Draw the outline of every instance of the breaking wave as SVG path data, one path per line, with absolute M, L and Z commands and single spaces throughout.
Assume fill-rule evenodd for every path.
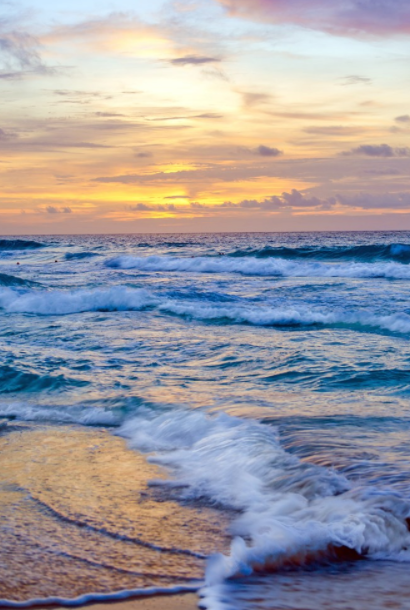
M 264 305 L 243 306 L 235 305 L 222 305 L 173 300 L 155 295 L 143 289 L 134 289 L 120 286 L 107 289 L 63 291 L 49 291 L 31 290 L 23 292 L 12 288 L 0 288 L 0 307 L 9 313 L 23 313 L 47 316 L 55 316 L 97 311 L 105 312 L 124 311 L 143 311 L 148 309 L 190 320 L 223 324 L 248 324 L 252 326 L 292 327 L 315 326 L 346 326 L 358 329 L 378 329 L 401 333 L 410 333 L 410 315 L 405 312 L 399 312 L 383 316 L 358 312 L 347 312 L 340 310 L 325 311 L 304 306 L 285 306 L 275 307 Z
M 158 301 L 146 291 L 137 289 L 132 290 L 124 287 L 115 287 L 105 290 L 100 289 L 92 290 L 60 291 L 30 291 L 22 292 L 8 288 L 0 289 L 0 307 L 10 313 L 28 313 L 42 315 L 65 315 L 91 311 L 116 311 L 139 310 L 155 305 Z
M 373 487 L 354 486 L 345 477 L 330 469 L 300 461 L 281 447 L 276 429 L 256 421 L 240 419 L 226 415 L 208 416 L 201 412 L 180 412 L 162 414 L 149 419 L 138 416 L 123 424 L 118 433 L 127 439 L 132 448 L 148 453 L 157 452 L 148 460 L 172 470 L 174 481 L 160 481 L 156 483 L 178 489 L 182 500 L 200 500 L 241 513 L 231 525 L 231 533 L 235 536 L 229 557 L 219 554 L 209 558 L 206 576 L 207 587 L 211 587 L 230 577 L 249 574 L 253 571 L 277 569 L 287 565 L 303 565 L 311 560 L 344 556 L 410 561 L 410 535 L 409 531 L 410 503 L 398 494 Z
M 280 258 L 276 259 L 258 259 L 253 257 L 233 258 L 224 256 L 216 257 L 202 257 L 188 258 L 155 256 L 145 257 L 122 256 L 106 261 L 108 267 L 123 269 L 134 269 L 146 272 L 179 272 L 202 273 L 232 273 L 253 276 L 302 277 L 343 278 L 376 278 L 399 279 L 410 279 L 410 266 L 395 262 L 377 263 L 360 263 L 352 262 L 348 263 L 330 264 L 318 262 L 296 262 Z
M 155 295 L 143 289 L 134 289 L 120 286 L 106 289 L 64 291 L 44 291 L 36 290 L 22 291 L 10 288 L 0 288 L 0 307 L 9 313 L 23 313 L 39 315 L 65 315 L 88 312 L 143 311 L 147 309 L 192 320 L 225 324 L 246 324 L 255 326 L 290 327 L 317 326 L 345 326 L 360 329 L 378 329 L 401 333 L 410 333 L 410 315 L 404 311 L 382 316 L 358 312 L 346 312 L 342 310 L 325 311 L 304 306 L 280 306 L 276 307 L 264 305 L 225 305 L 179 301 Z

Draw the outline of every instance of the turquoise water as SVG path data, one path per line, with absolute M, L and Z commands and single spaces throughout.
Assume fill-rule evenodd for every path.
M 147 453 L 171 474 L 179 503 L 200 502 L 232 515 L 230 533 L 235 538 L 229 559 L 226 554 L 212 556 L 207 563 L 203 605 L 208 608 L 265 608 L 279 582 L 283 593 L 290 563 L 306 595 L 274 598 L 285 607 L 301 608 L 324 607 L 330 598 L 332 608 L 356 607 L 353 601 L 340 606 L 326 594 L 321 602 L 311 591 L 317 577 L 322 591 L 336 578 L 336 589 L 348 573 L 351 581 L 370 570 L 399 579 L 410 557 L 407 521 L 410 516 L 410 352 L 410 232 L 348 233 L 4 237 L 0 241 L 0 416 L 9 422 L 102 427 L 126 439 L 131 449 Z M 409 607 L 402 590 L 396 586 L 399 607 Z M 369 594 L 374 608 L 390 607 Z M 329 573 L 329 564 L 339 566 L 337 574 Z M 359 566 L 353 559 L 365 558 L 365 567 Z

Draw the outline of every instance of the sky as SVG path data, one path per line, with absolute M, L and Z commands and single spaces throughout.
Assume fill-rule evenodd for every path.
M 0 234 L 31 234 L 343 230 L 410 230 L 410 0 L 116 0 L 35 0 L 19 2 L 0 0 Z

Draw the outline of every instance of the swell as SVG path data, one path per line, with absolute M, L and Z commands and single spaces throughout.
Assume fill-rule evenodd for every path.
M 215 257 L 171 257 L 155 256 L 143 257 L 122 256 L 106 261 L 106 266 L 119 269 L 134 269 L 146 272 L 173 272 L 221 274 L 230 273 L 252 276 L 270 277 L 306 277 L 339 278 L 365 278 L 410 279 L 410 266 L 398 262 L 368 263 L 348 262 L 335 264 L 316 262 L 306 262 L 294 261 L 282 258 L 272 259 L 267 258 L 261 259 L 249 256 L 241 258 L 234 258 L 225 256 Z
M 89 384 L 85 381 L 65 378 L 63 375 L 41 375 L 31 372 L 23 371 L 7 365 L 4 365 L 0 367 L 0 393 L 11 394 L 24 392 L 25 393 L 47 391 L 56 391 L 71 386 L 80 386 Z
M 316 247 L 312 246 L 300 247 L 281 247 L 267 246 L 257 249 L 240 249 L 232 251 L 228 255 L 232 257 L 240 257 L 253 256 L 259 258 L 266 258 L 273 257 L 293 259 L 338 260 L 348 259 L 371 260 L 394 260 L 404 262 L 410 262 L 410 244 L 393 243 L 391 244 L 377 244 L 363 245 L 347 247 L 343 246 L 333 247 Z
M 9 313 L 20 313 L 55 316 L 89 312 L 141 311 L 152 310 L 160 313 L 203 322 L 223 324 L 244 324 L 254 326 L 302 328 L 316 326 L 349 327 L 358 330 L 374 329 L 402 333 L 410 333 L 410 315 L 405 312 L 398 312 L 383 316 L 359 311 L 355 313 L 338 310 L 329 311 L 312 308 L 308 305 L 275 307 L 264 305 L 245 306 L 209 303 L 205 302 L 199 304 L 186 301 L 179 301 L 155 295 L 143 289 L 133 289 L 119 286 L 108 289 L 62 291 L 45 291 L 31 290 L 23 292 L 9 288 L 0 289 L 0 308 Z
M 29 280 L 17 277 L 12 275 L 1 273 L 0 274 L 0 286 L 31 286 L 37 284 L 37 283 Z
M 10 250 L 24 250 L 37 249 L 42 248 L 47 246 L 42 243 L 30 240 L 14 239 L 0 239 L 0 251 L 5 250 L 5 251 Z
M 81 260 L 89 258 L 93 258 L 99 256 L 99 254 L 92 252 L 75 252 L 73 253 L 69 252 L 64 255 L 65 260 Z

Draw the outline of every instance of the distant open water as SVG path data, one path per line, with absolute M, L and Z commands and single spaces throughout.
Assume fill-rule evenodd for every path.
M 130 448 L 154 455 L 154 462 L 166 467 L 180 490 L 179 501 L 200 501 L 232 515 L 231 533 L 234 537 L 230 556 L 219 554 L 209 557 L 202 594 L 204 607 L 217 610 L 282 607 L 293 608 L 363 608 L 361 572 L 378 584 L 386 573 L 399 581 L 410 560 L 410 232 L 342 233 L 8 237 L 0 240 L 0 416 L 6 420 L 104 427 L 128 440 Z M 398 586 L 395 599 L 376 595 L 371 608 L 410 607 L 410 602 Z M 343 606 L 346 578 L 353 593 Z

